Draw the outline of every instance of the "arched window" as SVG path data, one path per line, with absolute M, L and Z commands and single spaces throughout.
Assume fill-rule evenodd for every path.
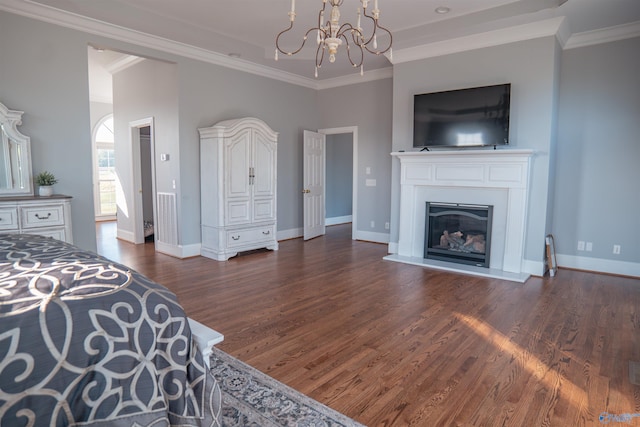
M 115 163 L 114 144 L 113 115 L 111 114 L 101 120 L 95 131 L 94 143 L 95 157 L 94 169 L 95 183 L 94 192 L 96 219 L 115 219 L 116 211 L 116 184 Z

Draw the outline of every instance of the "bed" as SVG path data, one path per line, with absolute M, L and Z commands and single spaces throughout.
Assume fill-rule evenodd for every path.
M 190 329 L 187 317 L 172 292 L 131 269 L 69 244 L 47 237 L 25 234 L 0 234 L 0 425 L 15 426 L 39 425 L 112 426 L 217 426 L 221 424 L 221 390 L 207 367 Z

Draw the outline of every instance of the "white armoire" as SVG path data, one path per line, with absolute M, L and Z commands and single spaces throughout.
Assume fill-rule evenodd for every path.
M 201 180 L 201 220 L 202 238 L 201 255 L 220 261 L 227 260 L 239 252 L 263 248 L 278 250 L 278 243 L 276 239 L 276 196 L 277 134 L 264 122 L 255 118 L 244 118 L 224 121 L 211 127 L 199 129 L 200 136 Z

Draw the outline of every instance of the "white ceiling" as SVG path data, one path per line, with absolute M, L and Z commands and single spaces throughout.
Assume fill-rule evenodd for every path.
M 41 14 L 55 16 L 60 10 L 73 14 L 68 16 L 84 17 L 217 53 L 239 55 L 241 61 L 246 61 L 308 78 L 313 78 L 315 47 L 312 39 L 302 53 L 289 58 L 279 55 L 280 61 L 274 61 L 275 36 L 289 25 L 288 14 L 292 0 L 19 0 L 42 8 Z M 454 39 L 468 40 L 475 35 L 551 19 L 563 16 L 570 33 L 580 33 L 640 21 L 640 0 L 378 0 L 381 12 L 380 23 L 392 31 L 394 56 L 417 46 L 424 46 Z M 316 19 L 322 0 L 297 0 L 296 8 L 295 36 L 300 39 Z M 324 79 L 355 73 L 343 53 L 339 52 L 336 62 L 323 64 L 319 78 Z M 343 0 L 341 22 L 355 22 L 359 0 Z M 391 66 L 389 60 L 383 56 L 366 55 L 365 60 L 365 71 Z M 434 9 L 444 5 L 452 10 L 446 14 L 437 14 Z M 0 6 L 17 2 L 18 0 L 0 0 Z M 369 11 L 374 1 L 369 0 Z

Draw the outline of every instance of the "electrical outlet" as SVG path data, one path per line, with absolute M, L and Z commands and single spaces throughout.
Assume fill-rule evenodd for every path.
M 372 220 L 370 224 L 371 228 L 375 228 L 375 222 L 373 221 Z
M 580 251 L 584 251 L 585 249 L 585 242 L 583 241 L 578 241 L 577 250 Z
M 613 247 L 613 254 L 615 254 L 617 255 L 621 253 L 621 246 L 616 244 Z
M 586 242 L 586 246 L 585 247 L 586 251 L 591 251 L 593 250 L 593 246 L 592 242 Z
M 390 226 L 390 224 L 391 223 L 387 222 L 385 224 L 385 229 L 388 230 L 389 230 Z

